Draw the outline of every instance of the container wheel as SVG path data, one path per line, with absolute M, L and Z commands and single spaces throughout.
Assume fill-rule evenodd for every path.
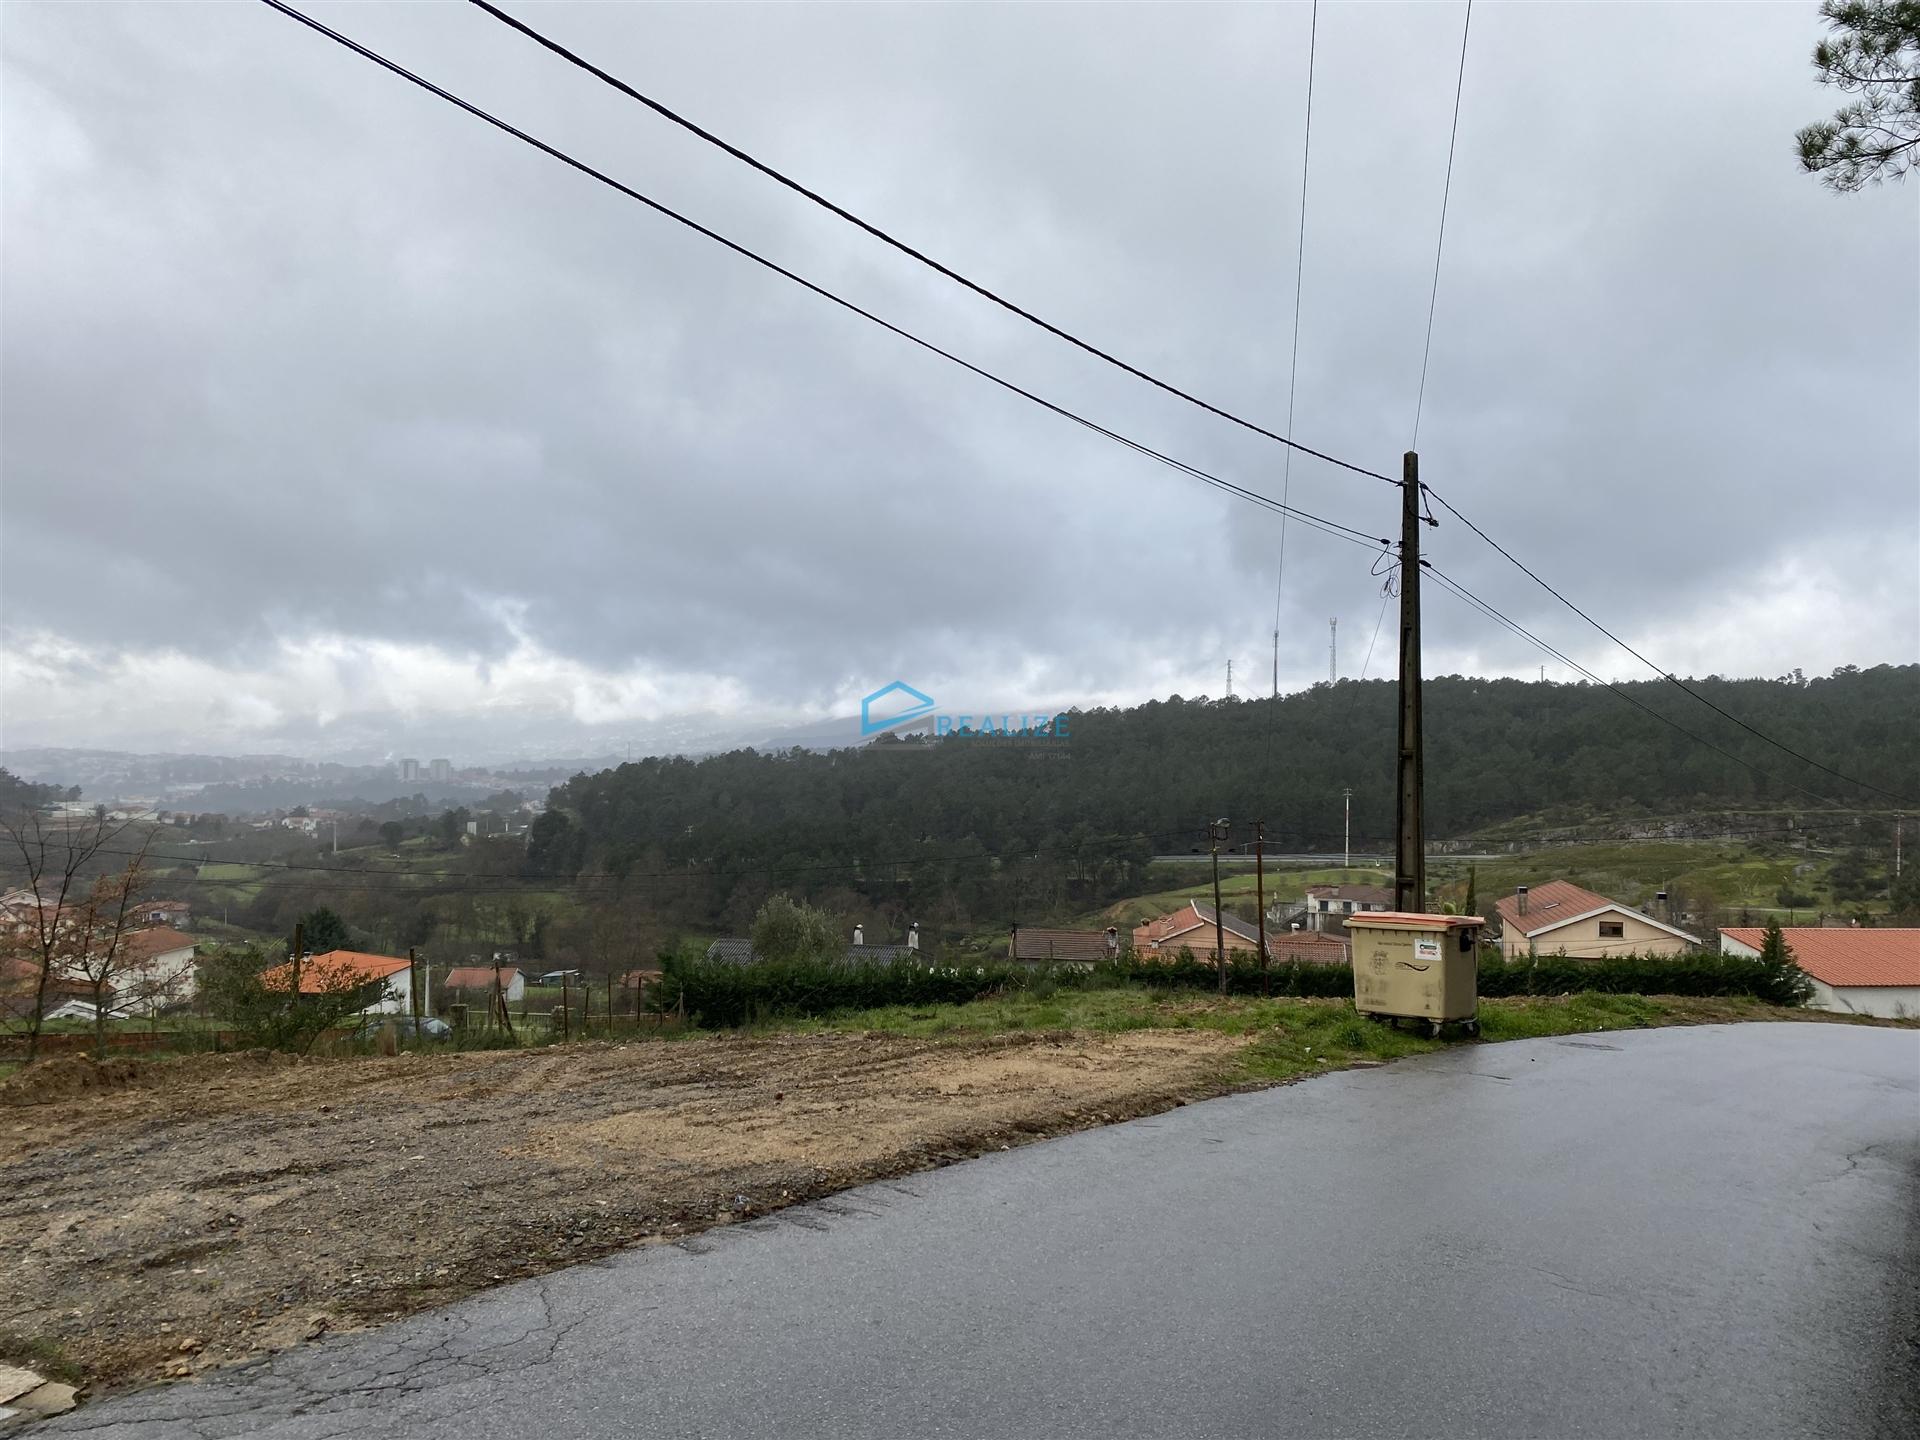
M 1463 1032 L 1471 1037 L 1477 1038 L 1480 1033 L 1480 1026 L 1477 1019 L 1470 1019 L 1462 1023 Z
M 1428 1037 L 1436 1040 L 1441 1037 L 1444 1027 L 1443 1022 L 1437 1019 L 1432 1019 L 1427 1022 Z

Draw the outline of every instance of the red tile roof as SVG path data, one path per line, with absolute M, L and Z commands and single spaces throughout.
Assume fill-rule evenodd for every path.
M 1832 987 L 1920 987 L 1920 928 L 1899 929 L 1783 927 L 1783 935 L 1801 970 Z M 1759 927 L 1725 927 L 1719 933 L 1757 951 L 1762 947 L 1765 931 Z
M 1345 937 L 1314 931 L 1300 931 L 1268 936 L 1269 951 L 1274 961 L 1281 963 L 1297 960 L 1303 963 L 1343 964 L 1349 962 L 1349 943 Z
M 1136 928 L 1133 933 L 1134 947 L 1137 952 L 1150 952 L 1171 938 L 1196 931 L 1204 931 L 1188 944 L 1198 954 L 1212 955 L 1213 951 L 1215 916 L 1212 906 L 1191 900 L 1187 905 Z M 1219 926 L 1225 933 L 1228 951 L 1256 948 L 1257 932 L 1251 924 L 1230 913 L 1222 913 Z
M 491 989 L 496 974 L 490 965 L 482 966 L 460 966 L 451 968 L 444 986 L 449 989 Z M 503 989 L 510 988 L 519 971 L 517 966 L 502 966 L 499 972 L 499 980 Z
M 118 962 L 122 966 L 138 967 L 162 955 L 179 950 L 193 948 L 196 943 L 194 937 L 170 927 L 158 926 L 135 931 L 122 937 Z
M 1508 895 L 1500 898 L 1494 905 L 1504 927 L 1521 934 L 1531 934 L 1586 913 L 1621 903 L 1564 880 L 1553 880 L 1530 888 L 1527 911 L 1524 916 L 1519 913 L 1517 895 Z
M 1020 927 L 1013 933 L 1011 958 L 1023 961 L 1099 962 L 1109 958 L 1106 934 L 1102 931 L 1032 927 Z
M 353 980 L 366 983 L 384 980 L 408 969 L 410 962 L 405 958 L 342 950 L 307 957 L 301 962 L 300 994 L 323 994 Z M 292 966 L 290 962 L 263 971 L 261 979 L 268 988 L 286 988 L 291 982 Z

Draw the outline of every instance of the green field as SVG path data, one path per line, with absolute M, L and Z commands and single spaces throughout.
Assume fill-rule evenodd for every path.
M 1481 914 L 1520 884 L 1537 885 L 1562 878 L 1632 906 L 1646 905 L 1663 889 L 1695 908 L 1749 910 L 1758 924 L 1771 915 L 1807 921 L 1815 910 L 1884 912 L 1885 901 L 1839 901 L 1832 895 L 1830 877 L 1836 857 L 1829 853 L 1729 840 L 1606 842 L 1550 846 L 1472 861 L 1442 856 L 1428 858 L 1428 880 L 1433 905 L 1464 906 L 1470 864 Z M 1080 916 L 1075 923 L 1092 928 L 1136 926 L 1195 900 L 1212 902 L 1210 878 L 1149 892 Z M 1392 884 L 1390 868 L 1271 868 L 1264 879 L 1268 904 L 1300 902 L 1309 884 Z M 1220 891 L 1229 908 L 1254 900 L 1255 875 L 1238 866 L 1222 873 Z M 1791 910 L 1776 903 L 1781 890 L 1788 888 L 1814 897 L 1815 905 Z

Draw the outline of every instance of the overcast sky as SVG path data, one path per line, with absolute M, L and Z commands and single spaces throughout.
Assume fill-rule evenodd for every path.
M 711 733 L 762 734 L 856 709 L 860 695 L 899 677 L 953 710 L 1205 694 L 1269 689 L 1281 520 L 1125 451 L 809 295 L 403 83 L 261 5 L 12 4 L 0 11 L 5 73 L 0 583 L 4 744 L 483 755 Z M 1424 479 L 1626 638 L 1678 672 L 1773 675 L 1920 656 L 1920 183 L 1836 197 L 1796 170 L 1792 132 L 1834 108 L 1807 61 L 1821 28 L 1812 5 L 1493 5 L 1475 8 L 1420 444 Z M 774 165 L 1095 343 L 1277 430 L 1286 412 L 1310 10 L 1306 6 L 832 7 L 520 6 L 533 23 Z M 1278 497 L 1283 451 L 1117 373 L 923 270 L 462 4 L 316 6 L 328 23 L 861 304 L 1143 441 Z M 1393 474 L 1411 439 L 1461 25 L 1457 4 L 1321 7 L 1294 433 L 1307 443 Z M 1296 526 L 1286 534 L 1280 666 L 1288 690 L 1325 678 L 1330 617 L 1338 616 L 1341 673 L 1359 674 L 1382 606 L 1373 553 Z M 1439 566 L 1605 676 L 1637 669 L 1446 515 L 1427 539 Z M 1427 671 L 1537 675 L 1542 656 L 1432 587 Z M 1396 532 L 1394 489 L 1299 458 L 1291 501 L 1374 535 Z M 1366 673 L 1390 672 L 1392 617 Z

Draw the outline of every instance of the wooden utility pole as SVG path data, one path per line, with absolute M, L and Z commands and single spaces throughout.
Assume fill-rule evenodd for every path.
M 292 974 L 292 984 L 291 988 L 292 1004 L 297 1005 L 300 992 L 301 968 L 304 945 L 304 932 L 302 923 L 295 923 L 293 938 L 293 953 L 291 958 Z
M 1403 457 L 1402 506 L 1400 552 L 1400 622 L 1396 821 L 1395 909 L 1404 912 L 1424 912 L 1426 903 L 1424 851 L 1422 710 L 1421 703 L 1420 550 L 1421 500 L 1417 453 L 1409 450 Z
M 1266 936 L 1266 912 L 1264 903 L 1263 864 L 1264 820 L 1256 820 L 1255 825 L 1256 878 L 1256 902 L 1258 913 L 1259 955 L 1263 995 L 1270 994 L 1270 978 L 1268 972 L 1268 948 Z
M 1219 869 L 1219 843 L 1226 837 L 1228 822 L 1222 818 L 1211 827 L 1212 881 L 1215 915 L 1216 941 L 1216 962 L 1218 973 L 1218 994 L 1224 998 L 1228 993 L 1227 956 L 1224 941 L 1224 931 Z
M 412 1016 L 415 1022 L 415 1037 L 419 1036 L 419 1022 L 423 1015 L 423 998 L 421 980 L 421 967 L 414 947 L 409 947 L 408 961 L 409 965 L 409 979 Z

